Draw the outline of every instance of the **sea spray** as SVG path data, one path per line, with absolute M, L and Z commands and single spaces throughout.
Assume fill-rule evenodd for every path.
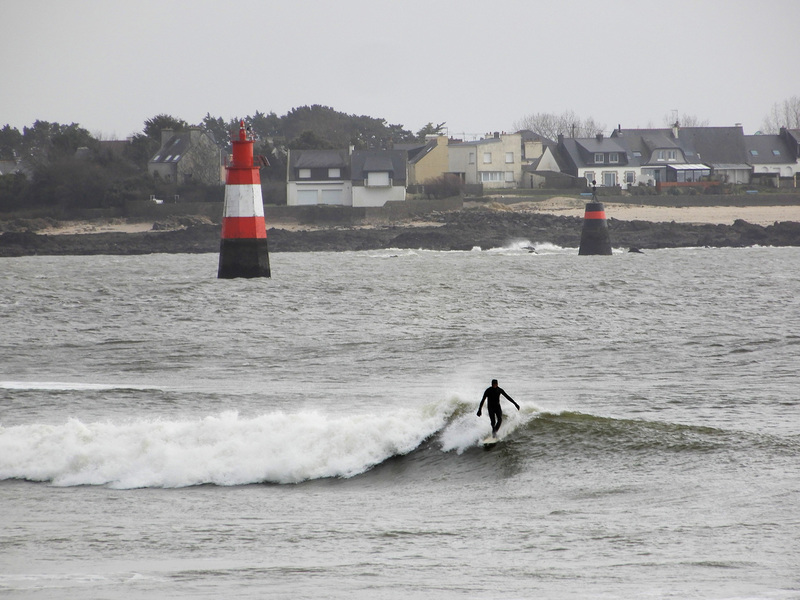
M 13 478 L 50 482 L 56 486 L 105 485 L 115 488 L 161 487 L 170 488 L 204 484 L 238 485 L 262 482 L 295 483 L 311 479 L 355 476 L 393 456 L 407 454 L 443 427 L 461 404 L 456 398 L 430 405 L 378 414 L 359 414 L 340 417 L 318 412 L 276 412 L 245 419 L 233 411 L 194 420 L 137 419 L 124 423 L 104 422 L 84 423 L 74 418 L 61 425 L 24 425 L 0 428 L 0 480 Z

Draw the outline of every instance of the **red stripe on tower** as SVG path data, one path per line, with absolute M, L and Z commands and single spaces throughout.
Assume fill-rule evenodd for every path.
M 270 271 L 265 222 L 261 190 L 259 166 L 255 165 L 253 152 L 254 140 L 241 120 L 238 138 L 232 140 L 233 149 L 231 163 L 227 168 L 218 278 L 257 277 L 271 277 Z

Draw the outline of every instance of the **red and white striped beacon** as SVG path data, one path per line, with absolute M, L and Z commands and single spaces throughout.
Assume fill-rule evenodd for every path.
M 271 277 L 263 203 L 262 199 L 259 166 L 255 164 L 253 151 L 254 141 L 253 136 L 248 134 L 243 119 L 240 123 L 238 139 L 232 139 L 233 150 L 231 163 L 226 168 L 226 182 L 218 274 L 218 278 L 238 278 Z

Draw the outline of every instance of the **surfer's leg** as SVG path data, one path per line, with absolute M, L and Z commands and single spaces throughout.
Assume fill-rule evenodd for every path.
M 492 426 L 492 432 L 494 436 L 499 429 L 501 425 L 502 421 L 502 412 L 498 410 L 499 411 L 494 411 L 490 412 L 490 418 Z
M 495 426 L 496 419 L 495 414 L 494 412 L 490 410 L 489 413 L 490 422 L 492 430 L 492 433 L 494 433 L 496 429 L 496 424 Z

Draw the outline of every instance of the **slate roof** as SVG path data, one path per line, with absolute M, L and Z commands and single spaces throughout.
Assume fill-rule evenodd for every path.
M 693 127 L 681 129 L 679 133 L 679 139 L 686 142 L 695 152 L 695 157 L 687 156 L 688 162 L 701 162 L 715 167 L 722 164 L 735 165 L 749 165 L 744 146 L 744 135 L 741 125 L 732 127 Z
M 401 150 L 363 150 L 361 151 L 354 151 L 351 157 L 351 175 L 353 180 L 365 179 L 368 172 L 382 172 L 386 171 L 390 172 L 394 185 L 405 185 L 406 179 L 406 167 L 407 155 L 405 151 Z
M 748 162 L 744 146 L 744 135 L 741 125 L 731 127 L 689 127 L 679 129 L 677 139 L 674 135 L 672 129 L 639 129 L 617 130 L 612 134 L 612 138 L 617 139 L 628 148 L 630 164 L 642 166 L 647 165 L 653 151 L 659 149 L 677 149 L 683 152 L 686 163 L 702 163 L 716 167 L 726 165 L 730 169 L 731 165 L 741 168 L 747 168 Z M 634 156 L 633 152 L 641 152 L 641 157 Z
M 745 142 L 745 148 L 749 163 L 753 165 L 758 164 L 777 164 L 794 163 L 795 159 L 785 140 L 779 135 L 750 135 L 744 136 Z
M 416 164 L 418 162 L 434 149 L 438 144 L 438 140 L 434 139 L 423 146 L 422 147 L 418 147 L 408 151 L 409 162 Z M 396 145 L 394 149 L 402 149 Z
M 149 161 L 151 163 L 170 163 L 177 162 L 180 158 L 190 147 L 191 144 L 190 131 L 176 133 L 171 137 L 167 141 Z
M 625 148 L 614 139 L 604 138 L 599 139 L 595 138 L 576 138 L 577 144 L 588 152 L 593 154 L 596 153 L 617 152 L 621 153 L 625 152 Z
M 307 168 L 344 168 L 349 166 L 349 151 L 345 149 L 335 149 L 333 150 L 292 150 L 290 153 L 290 169 Z
M 562 142 L 563 152 L 555 153 L 556 159 L 559 165 L 564 165 L 561 158 L 566 158 L 575 168 L 594 167 L 610 167 L 611 163 L 594 164 L 594 154 L 615 152 L 621 154 L 619 163 L 614 164 L 614 166 L 623 166 L 629 163 L 623 158 L 628 155 L 625 148 L 618 140 L 611 138 L 603 138 L 599 140 L 594 136 L 593 138 L 564 138 Z

